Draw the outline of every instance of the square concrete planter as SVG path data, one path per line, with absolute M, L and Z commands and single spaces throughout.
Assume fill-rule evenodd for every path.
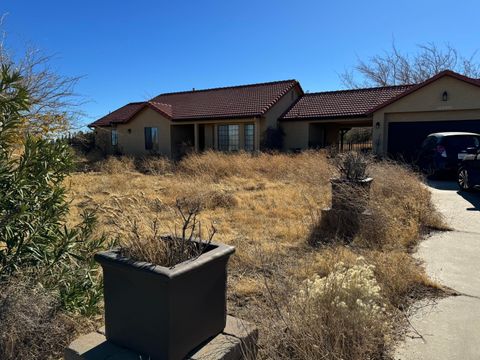
M 105 325 L 107 339 L 113 343 L 150 357 L 151 360 L 170 359 L 182 359 L 192 350 L 210 338 L 222 332 L 226 323 L 226 298 L 227 264 L 230 256 L 234 251 L 234 247 L 225 245 L 211 243 L 200 257 L 179 264 L 172 268 L 168 268 L 144 262 L 136 262 L 121 256 L 118 251 L 109 251 L 96 254 L 95 259 L 102 265 L 104 276 Z

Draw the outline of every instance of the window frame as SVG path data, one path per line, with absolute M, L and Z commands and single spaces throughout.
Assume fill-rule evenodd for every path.
M 158 128 L 156 127 L 144 127 L 144 140 L 145 150 L 152 151 L 152 150 L 156 150 L 158 146 Z
M 218 150 L 227 152 L 240 151 L 240 124 L 220 124 L 217 128 Z
M 253 123 L 249 124 L 245 124 L 244 127 L 244 150 L 250 152 L 256 151 L 255 150 L 255 125 L 256 124 Z
M 118 129 L 116 128 L 112 128 L 111 131 L 111 139 L 110 137 L 111 142 L 111 146 L 113 147 L 118 146 Z

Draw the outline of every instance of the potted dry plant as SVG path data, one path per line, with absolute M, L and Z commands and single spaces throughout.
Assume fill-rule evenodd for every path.
M 158 224 L 154 223 L 152 233 L 148 241 L 140 235 L 138 229 L 133 228 L 132 235 L 119 248 L 97 254 L 95 258 L 102 265 L 104 277 L 105 326 L 107 339 L 113 343 L 130 349 L 151 359 L 183 359 L 190 352 L 207 340 L 222 332 L 226 324 L 226 297 L 227 265 L 229 258 L 234 252 L 234 247 L 212 242 L 215 232 L 213 224 L 204 240 L 198 216 L 201 208 L 200 204 L 183 199 L 176 202 L 176 209 L 181 219 L 180 231 L 173 231 L 174 235 L 164 236 L 159 235 Z
M 368 168 L 371 160 L 365 155 L 359 152 L 347 152 L 349 153 L 339 154 L 334 160 L 334 164 L 340 176 L 331 180 L 332 190 L 332 209 L 339 210 L 345 210 L 351 212 L 361 212 L 365 211 L 368 201 L 371 184 L 373 180 L 368 174 Z

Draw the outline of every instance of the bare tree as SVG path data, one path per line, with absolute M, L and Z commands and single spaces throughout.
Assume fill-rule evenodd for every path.
M 476 78 L 480 78 L 480 64 L 476 60 L 476 52 L 469 57 L 465 57 L 459 54 L 458 50 L 448 44 L 443 46 L 439 46 L 432 42 L 424 44 L 417 45 L 417 51 L 412 54 L 402 53 L 392 41 L 391 49 L 385 51 L 380 55 L 371 56 L 367 61 L 359 59 L 353 70 L 347 70 L 339 75 L 344 85 L 350 88 L 355 88 L 373 86 L 383 86 L 409 84 L 413 84 L 421 82 L 444 70 L 452 70 L 470 77 Z
M 59 74 L 51 66 L 54 56 L 47 54 L 32 46 L 28 46 L 21 56 L 14 56 L 7 45 L 7 32 L 2 30 L 4 15 L 0 20 L 0 65 L 8 65 L 18 71 L 22 76 L 24 84 L 30 96 L 31 109 L 28 114 L 25 114 L 23 130 L 32 134 L 46 136 L 69 132 L 83 113 L 79 107 L 85 102 L 74 90 L 81 77 L 76 76 L 70 77 Z

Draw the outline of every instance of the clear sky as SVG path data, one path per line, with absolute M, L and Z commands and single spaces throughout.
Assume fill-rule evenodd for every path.
M 177 91 L 297 78 L 305 91 L 335 90 L 342 87 L 338 74 L 354 66 L 357 57 L 364 58 L 374 55 L 389 47 L 393 38 L 400 50 L 411 51 L 417 44 L 432 41 L 441 44 L 447 42 L 468 56 L 480 47 L 480 29 L 479 24 L 480 4 L 478 0 L 456 1 L 436 0 L 328 1 L 240 0 L 153 1 L 145 0 L 79 0 L 75 1 L 43 0 L 0 0 L 0 13 L 8 13 L 3 28 L 8 32 L 7 43 L 13 50 L 19 53 L 26 43 L 31 43 L 49 53 L 55 53 L 54 68 L 63 75 L 84 75 L 77 89 L 89 102 L 83 106 L 87 115 L 82 122 L 88 123 L 128 102 L 144 100 L 163 92 Z

